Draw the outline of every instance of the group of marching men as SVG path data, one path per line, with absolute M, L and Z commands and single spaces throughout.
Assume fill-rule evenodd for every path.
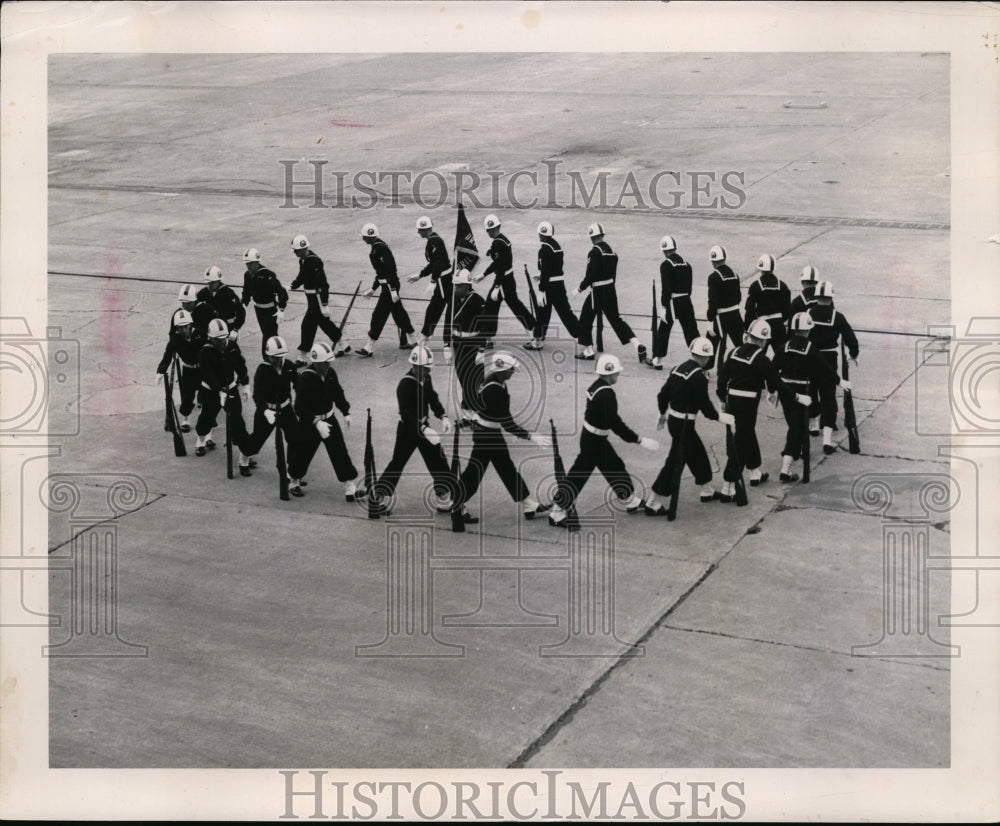
M 197 456 L 217 447 L 212 435 L 220 411 L 226 411 L 230 442 L 238 448 L 240 475 L 251 476 L 256 456 L 277 425 L 288 442 L 288 492 L 301 498 L 309 465 L 322 442 L 349 502 L 368 496 L 371 516 L 388 514 L 402 471 L 418 449 L 433 479 L 440 512 L 451 512 L 454 529 L 478 521 L 466 508 L 491 463 L 527 519 L 547 513 L 550 524 L 576 529 L 574 502 L 595 469 L 601 472 L 627 512 L 673 517 L 683 465 L 691 470 L 703 501 L 739 502 L 745 468 L 753 488 L 766 481 L 755 427 L 761 396 L 781 405 L 788 427 L 779 479 L 786 483 L 800 479 L 791 467 L 822 427 L 824 453 L 832 453 L 837 411 L 835 387 L 850 388 L 837 372 L 838 352 L 843 345 L 856 365 L 859 344 L 846 318 L 833 307 L 833 286 L 808 265 L 801 273 L 802 293 L 794 298 L 774 273 L 774 257 L 762 254 L 744 306 L 740 277 L 727 265 L 724 247 L 711 247 L 706 336 L 699 335 L 691 299 L 692 267 L 679 254 L 672 236 L 661 238 L 660 297 L 653 326 L 652 357 L 619 313 L 616 289 L 617 258 L 598 223 L 587 229 L 592 245 L 583 282 L 567 294 L 562 252 L 549 221 L 539 224 L 538 274 L 528 281 L 533 313 L 518 299 L 510 244 L 495 214 L 485 219 L 491 263 L 479 277 L 466 268 L 453 269 L 446 246 L 426 215 L 417 221 L 417 231 L 425 240 L 426 266 L 407 281 L 429 277 L 431 294 L 420 335 L 416 334 L 402 301 L 394 256 L 373 223 L 361 228 L 376 279 L 364 296 L 378 294 L 365 345 L 354 352 L 369 357 L 391 314 L 399 330 L 400 349 L 410 350 L 409 369 L 397 384 L 398 422 L 393 456 L 375 484 L 361 485 L 335 412 L 351 427 L 350 406 L 331 362 L 352 351 L 339 326 L 329 318 L 329 284 L 322 261 L 302 234 L 291 240 L 300 270 L 289 289 L 303 289 L 307 301 L 295 363 L 277 329 L 290 297 L 274 272 L 263 265 L 257 249 L 246 249 L 242 297 L 224 283 L 218 266 L 205 270 L 206 287 L 182 286 L 156 381 L 176 374 L 180 390 L 179 430 L 188 433 L 196 401 L 201 407 L 195 426 Z M 562 472 L 557 451 L 557 490 L 550 505 L 536 502 L 510 456 L 504 432 L 541 446 L 552 446 L 550 436 L 529 432 L 512 419 L 507 383 L 519 365 L 512 353 L 492 350 L 500 307 L 505 302 L 532 336 L 524 348 L 541 350 L 553 308 L 579 345 L 577 359 L 596 361 L 596 379 L 588 388 L 579 453 L 569 470 Z M 680 324 L 690 356 L 674 368 L 658 394 L 658 430 L 666 426 L 671 436 L 670 452 L 645 501 L 636 495 L 632 478 L 608 438 L 610 434 L 653 451 L 660 449 L 657 440 L 636 434 L 620 417 L 614 386 L 623 370 L 618 357 L 594 352 L 593 325 L 603 315 L 623 344 L 633 344 L 640 362 L 661 371 L 672 324 Z M 459 426 L 470 428 L 474 448 L 464 471 L 449 467 L 438 430 L 430 426 L 430 415 L 436 416 L 445 435 L 453 428 L 430 378 L 435 357 L 425 344 L 443 318 L 446 363 L 453 360 L 461 392 Z M 252 302 L 261 331 L 263 359 L 251 385 L 255 409 L 252 432 L 245 427 L 241 404 L 252 396 L 247 365 L 236 339 Z M 714 488 L 708 456 L 694 425 L 697 414 L 727 424 L 727 458 L 721 491 Z M 723 406 L 719 413 L 709 395 L 709 371 L 717 367 L 716 393 Z M 472 286 L 490 274 L 495 277 L 484 298 Z M 588 294 L 578 317 L 568 298 Z M 332 343 L 314 342 L 321 329 Z

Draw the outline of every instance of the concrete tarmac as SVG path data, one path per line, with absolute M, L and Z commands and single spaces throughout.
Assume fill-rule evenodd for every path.
M 947 575 L 930 574 L 932 640 L 916 658 L 893 649 L 883 583 L 884 514 L 860 501 L 855 482 L 870 473 L 898 483 L 896 507 L 920 505 L 919 487 L 949 470 L 935 437 L 917 435 L 918 411 L 938 424 L 947 413 L 947 371 L 926 368 L 929 325 L 949 322 L 949 75 L 946 55 L 818 54 L 200 55 L 77 55 L 52 57 L 49 66 L 49 324 L 80 344 L 79 395 L 55 399 L 52 415 L 80 425 L 49 464 L 96 504 L 50 516 L 51 612 L 72 614 L 72 538 L 113 524 L 117 551 L 117 634 L 129 656 L 50 659 L 50 763 L 52 767 L 179 768 L 300 766 L 469 768 L 531 766 L 948 767 L 950 663 L 937 617 L 949 612 Z M 794 294 L 807 263 L 836 285 L 838 306 L 859 332 L 861 356 L 852 372 L 862 453 L 849 455 L 841 413 L 837 453 L 825 457 L 814 438 L 812 482 L 784 486 L 777 479 L 785 427 L 780 411 L 762 404 L 757 428 L 770 481 L 749 491 L 749 507 L 702 503 L 687 472 L 677 521 L 620 513 L 606 503 L 604 480 L 594 477 L 581 495 L 582 547 L 542 520 L 524 521 L 492 470 L 471 506 L 482 521 L 459 536 L 423 502 L 429 478 L 415 454 L 390 520 L 370 521 L 360 505 L 347 503 L 324 454 L 316 455 L 305 498 L 281 503 L 270 442 L 251 478 L 226 479 L 222 451 L 174 457 L 154 376 L 180 283 L 197 283 L 212 263 L 239 290 L 244 247 L 256 246 L 287 287 L 297 271 L 289 240 L 303 232 L 326 263 L 338 321 L 356 284 L 373 280 L 359 228 L 374 220 L 406 276 L 425 263 L 415 219 L 430 214 L 450 248 L 455 235 L 454 189 L 435 207 L 439 179 L 452 186 L 456 171 L 481 176 L 463 198 L 480 252 L 488 246 L 482 218 L 495 211 L 512 243 L 522 299 L 524 263 L 534 272 L 538 221 L 551 220 L 566 251 L 568 282 L 583 277 L 590 223 L 600 220 L 620 258 L 618 294 L 626 318 L 647 345 L 659 238 L 670 232 L 695 270 L 694 306 L 704 328 L 709 246 L 722 243 L 747 287 L 759 254 L 770 252 Z M 574 344 L 556 322 L 540 355 L 521 349 L 527 335 L 504 309 L 498 341 L 525 361 L 510 385 L 519 421 L 544 432 L 553 418 L 567 465 L 574 459 L 592 363 L 573 360 Z M 391 320 L 371 360 L 349 355 L 334 362 L 353 410 L 348 449 L 361 471 L 366 411 L 371 409 L 378 470 L 391 455 L 396 419 L 394 387 L 407 368 Z M 655 431 L 657 391 L 668 374 L 647 369 L 605 328 L 606 349 L 622 358 L 626 371 L 616 387 L 624 419 L 640 433 L 662 439 L 657 454 L 615 442 L 632 475 L 648 486 L 665 459 L 668 437 Z M 543 502 L 550 498 L 552 453 L 508 439 L 528 483 Z M 426 172 L 422 205 L 401 178 L 399 190 L 354 175 L 363 170 Z M 726 440 L 718 423 L 698 421 L 720 483 Z M 140 493 L 114 513 L 102 511 L 115 478 L 136 478 Z M 438 329 L 434 381 L 452 414 L 456 408 L 453 371 L 443 363 Z M 363 344 L 373 301 L 358 298 L 345 332 L 355 348 Z M 315 191 L 299 185 L 288 202 L 284 176 L 307 182 L 322 161 L 325 208 L 311 208 Z M 282 331 L 294 349 L 305 301 L 293 292 Z M 252 312 L 239 340 L 253 372 L 261 341 Z M 928 519 L 933 553 L 948 553 L 947 514 Z M 401 292 L 418 326 L 426 304 L 424 281 Z M 649 180 L 665 170 L 658 197 L 680 201 L 667 212 L 649 198 Z M 578 184 L 594 188 L 605 171 L 608 196 L 588 206 Z M 675 327 L 666 362 L 683 360 L 683 338 Z M 75 644 L 71 624 L 52 631 L 52 644 Z M 498 205 L 490 202 L 495 170 L 501 170 Z M 631 173 L 641 196 L 621 196 Z

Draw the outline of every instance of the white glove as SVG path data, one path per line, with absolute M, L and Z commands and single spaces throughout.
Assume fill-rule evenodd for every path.
M 238 337 L 238 330 L 233 330 L 229 331 L 228 340 L 231 342 L 235 342 Z
M 322 440 L 326 440 L 330 435 L 331 430 L 330 425 L 325 421 L 321 420 L 315 423 L 315 427 Z
M 284 316 L 284 310 L 279 308 L 276 312 L 276 321 L 279 323 L 283 322 Z
M 441 417 L 442 429 L 445 434 L 451 432 L 452 428 L 452 424 L 448 416 Z
M 368 288 L 362 295 L 365 297 L 371 297 L 373 296 L 375 292 L 374 288 Z
M 343 420 L 345 425 L 347 429 L 350 429 L 352 421 L 350 414 L 348 414 L 343 416 Z
M 547 298 L 546 293 L 543 291 L 538 294 L 538 302 L 539 307 L 544 307 L 547 303 Z
M 244 385 L 240 389 L 241 395 L 244 401 L 248 401 L 250 397 L 250 391 L 248 386 Z
M 425 294 L 432 294 L 435 290 L 437 286 L 435 282 L 431 282 L 425 289 Z
M 775 391 L 767 394 L 767 400 L 773 407 L 777 407 L 778 401 L 778 395 L 777 391 Z
M 661 446 L 657 440 L 647 437 L 640 437 L 639 444 L 644 449 L 651 451 L 657 451 Z
M 414 273 L 406 277 L 409 283 L 414 283 L 420 279 L 420 273 Z
M 156 384 L 158 385 L 163 382 L 164 378 L 164 374 L 162 373 L 156 373 Z
M 796 394 L 795 398 L 800 405 L 808 407 L 811 403 L 811 399 L 809 395 L 803 394 Z
M 488 297 L 490 301 L 495 302 L 499 301 L 502 293 L 502 289 L 498 286 L 494 286 L 489 292 Z
M 265 419 L 269 424 L 273 426 L 276 422 L 276 412 L 270 409 L 266 409 L 263 413 Z
M 666 415 L 662 415 L 658 417 L 656 428 L 659 431 L 664 429 L 667 419 Z
M 665 324 L 667 321 L 667 313 L 665 307 L 661 306 L 658 310 L 658 317 L 661 322 Z
M 479 283 L 485 278 L 485 274 L 480 274 L 472 276 L 472 281 L 475 283 Z
M 545 447 L 547 448 L 552 446 L 552 442 L 551 437 L 538 433 L 532 433 L 529 438 L 532 443 L 540 447 Z
M 719 418 L 720 423 L 731 427 L 735 427 L 735 419 L 733 415 L 728 413 L 722 412 L 724 413 L 720 413 Z
M 228 399 L 228 395 L 226 391 L 219 391 L 220 406 L 225 407 Z
M 330 317 L 330 311 L 328 305 L 320 305 L 320 312 L 323 317 L 328 318 Z
M 392 290 L 390 292 L 390 296 L 393 303 L 398 303 L 399 299 L 399 295 L 398 291 Z
M 840 382 L 840 385 L 843 390 L 850 392 L 852 388 L 850 382 L 842 379 Z
M 422 435 L 426 438 L 429 443 L 436 446 L 441 444 L 440 435 L 432 428 L 428 426 L 425 426 L 422 431 Z

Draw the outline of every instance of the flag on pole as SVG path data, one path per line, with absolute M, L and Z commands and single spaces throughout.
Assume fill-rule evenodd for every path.
M 454 249 L 455 271 L 462 269 L 472 270 L 480 258 L 471 227 L 466 216 L 463 205 L 459 202 L 458 207 L 459 212 L 457 223 L 456 237 Z

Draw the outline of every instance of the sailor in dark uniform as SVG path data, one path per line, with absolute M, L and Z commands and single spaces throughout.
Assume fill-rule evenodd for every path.
M 816 288 L 815 301 L 808 311 L 814 325 L 808 338 L 835 372 L 838 368 L 841 338 L 852 362 L 856 364 L 859 352 L 858 340 L 849 322 L 833 305 L 834 290 L 830 281 L 822 281 Z M 819 424 L 822 429 L 824 454 L 832 454 L 835 450 L 831 437 L 835 428 L 838 409 L 836 397 L 836 383 L 826 379 L 817 382 L 820 412 Z
M 775 365 L 779 364 L 783 353 L 786 336 L 786 326 L 791 314 L 791 298 L 790 291 L 786 284 L 774 275 L 775 262 L 773 256 L 766 254 L 760 256 L 757 266 L 760 276 L 748 286 L 745 308 L 745 322 L 748 326 L 753 320 L 760 319 L 767 321 L 771 329 L 771 337 L 768 343 L 774 355 Z
M 708 303 L 707 316 L 708 322 L 714 326 L 714 334 L 718 341 L 716 357 L 716 365 L 721 367 L 726 351 L 726 337 L 730 339 L 735 348 L 743 344 L 744 324 L 740 309 L 742 298 L 739 276 L 726 264 L 726 252 L 723 246 L 716 245 L 711 248 L 709 256 L 715 268 L 708 278 Z

